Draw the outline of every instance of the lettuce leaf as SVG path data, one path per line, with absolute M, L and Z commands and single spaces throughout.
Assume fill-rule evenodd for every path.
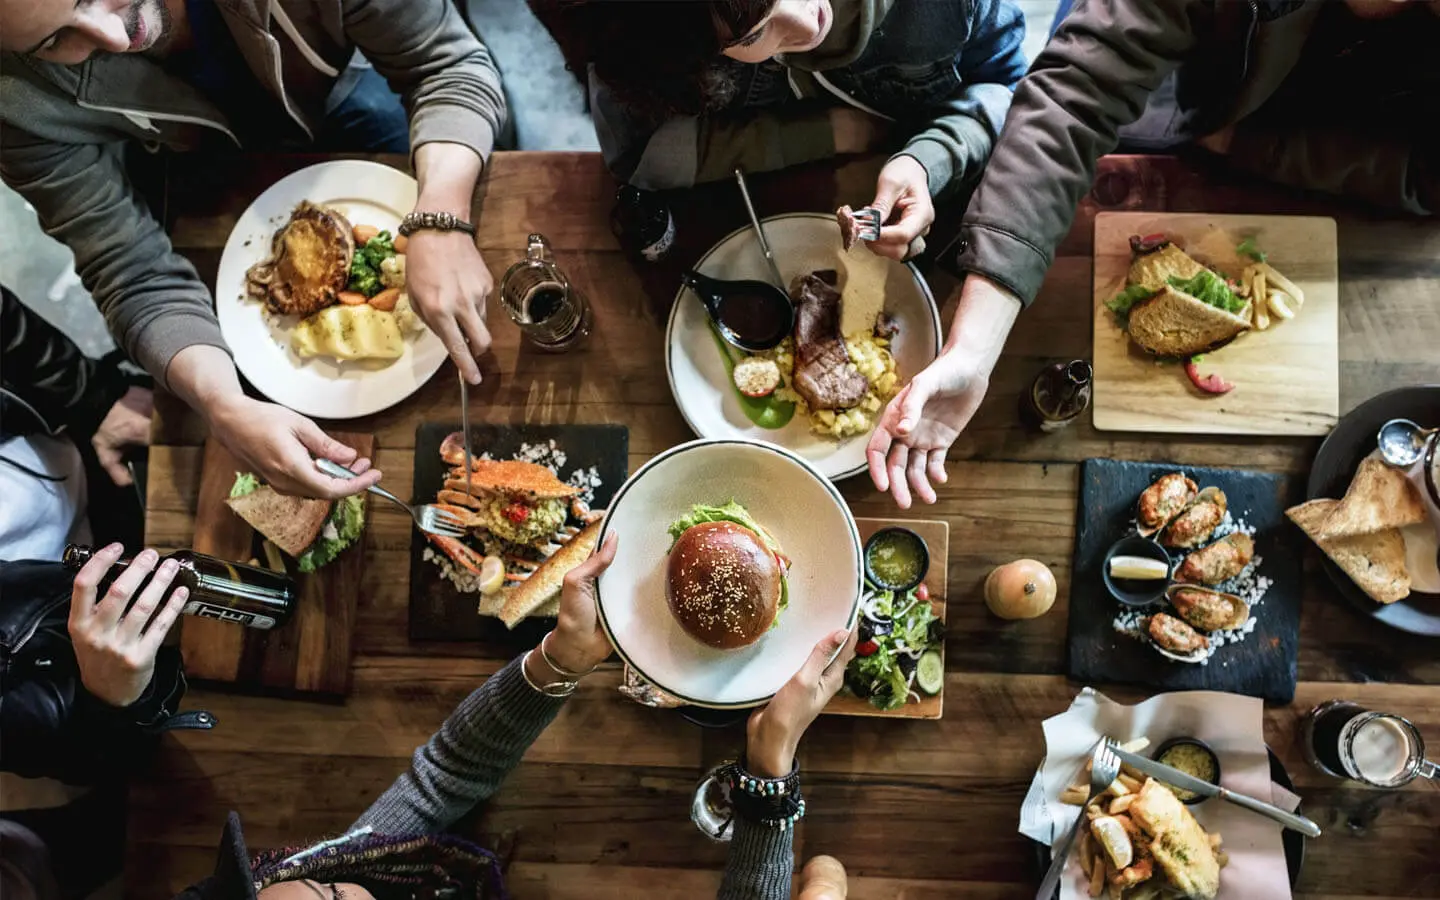
M 1265 263 L 1267 260 L 1267 255 L 1258 249 L 1253 238 L 1245 238 L 1236 248 L 1237 255 L 1248 257 L 1258 263 Z
M 255 492 L 261 485 L 259 478 L 252 473 L 242 473 L 236 472 L 236 480 L 229 493 L 229 498 L 239 498 Z
M 1107 308 L 1111 310 L 1122 327 L 1128 324 L 1128 316 L 1131 309 L 1135 304 L 1152 297 L 1155 292 L 1139 284 L 1128 286 L 1122 291 L 1106 302 Z
M 1212 306 L 1233 314 L 1241 311 L 1246 306 L 1246 301 L 1236 295 L 1224 281 L 1212 272 L 1205 270 L 1188 279 L 1183 279 L 1173 276 L 1168 279 L 1168 283 L 1176 289 L 1191 295 Z
M 298 565 L 301 572 L 310 573 L 329 563 L 358 539 L 364 527 L 364 503 L 360 497 L 351 495 L 336 502 L 327 520 L 321 536 L 298 558 Z M 325 533 L 333 527 L 336 538 L 325 537 Z

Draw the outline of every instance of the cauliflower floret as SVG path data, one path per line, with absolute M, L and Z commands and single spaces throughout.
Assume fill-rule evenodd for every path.
M 408 293 L 402 289 L 393 312 L 398 325 L 403 333 L 418 333 L 425 329 L 424 323 L 412 307 Z
M 382 260 L 380 267 L 380 280 L 386 288 L 398 287 L 402 289 L 405 285 L 405 257 L 401 254 Z

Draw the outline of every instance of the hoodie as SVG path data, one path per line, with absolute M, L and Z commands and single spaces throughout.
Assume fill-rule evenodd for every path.
M 932 196 L 956 185 L 975 183 L 1005 119 L 1013 89 L 1025 71 L 1023 15 L 1011 0 L 935 0 L 901 3 L 890 0 L 832 0 L 835 19 L 828 37 L 818 48 L 803 54 L 783 54 L 763 64 L 719 63 L 736 84 L 728 104 L 697 117 L 681 116 L 654 123 L 626 108 L 590 70 L 589 85 L 596 129 L 608 166 L 621 178 L 646 189 L 676 188 L 727 177 L 738 166 L 748 171 L 768 171 L 835 155 L 828 109 L 844 104 L 889 122 L 906 140 L 903 151 L 925 166 Z

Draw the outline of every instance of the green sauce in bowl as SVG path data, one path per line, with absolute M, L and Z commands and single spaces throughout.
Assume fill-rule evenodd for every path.
M 879 588 L 895 591 L 904 591 L 917 586 L 924 578 L 928 571 L 930 561 L 927 547 L 922 539 L 912 531 L 897 527 L 889 527 L 876 532 L 866 543 L 864 558 L 867 578 Z

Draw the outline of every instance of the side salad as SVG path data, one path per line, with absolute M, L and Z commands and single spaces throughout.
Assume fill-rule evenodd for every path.
M 845 689 L 881 710 L 897 710 L 913 699 L 918 703 L 921 692 L 931 695 L 939 693 L 943 685 L 944 669 L 940 651 L 944 638 L 944 623 L 934 614 L 926 585 L 899 593 L 878 588 L 868 583 L 860 603 L 859 633 L 855 657 L 846 669 Z

